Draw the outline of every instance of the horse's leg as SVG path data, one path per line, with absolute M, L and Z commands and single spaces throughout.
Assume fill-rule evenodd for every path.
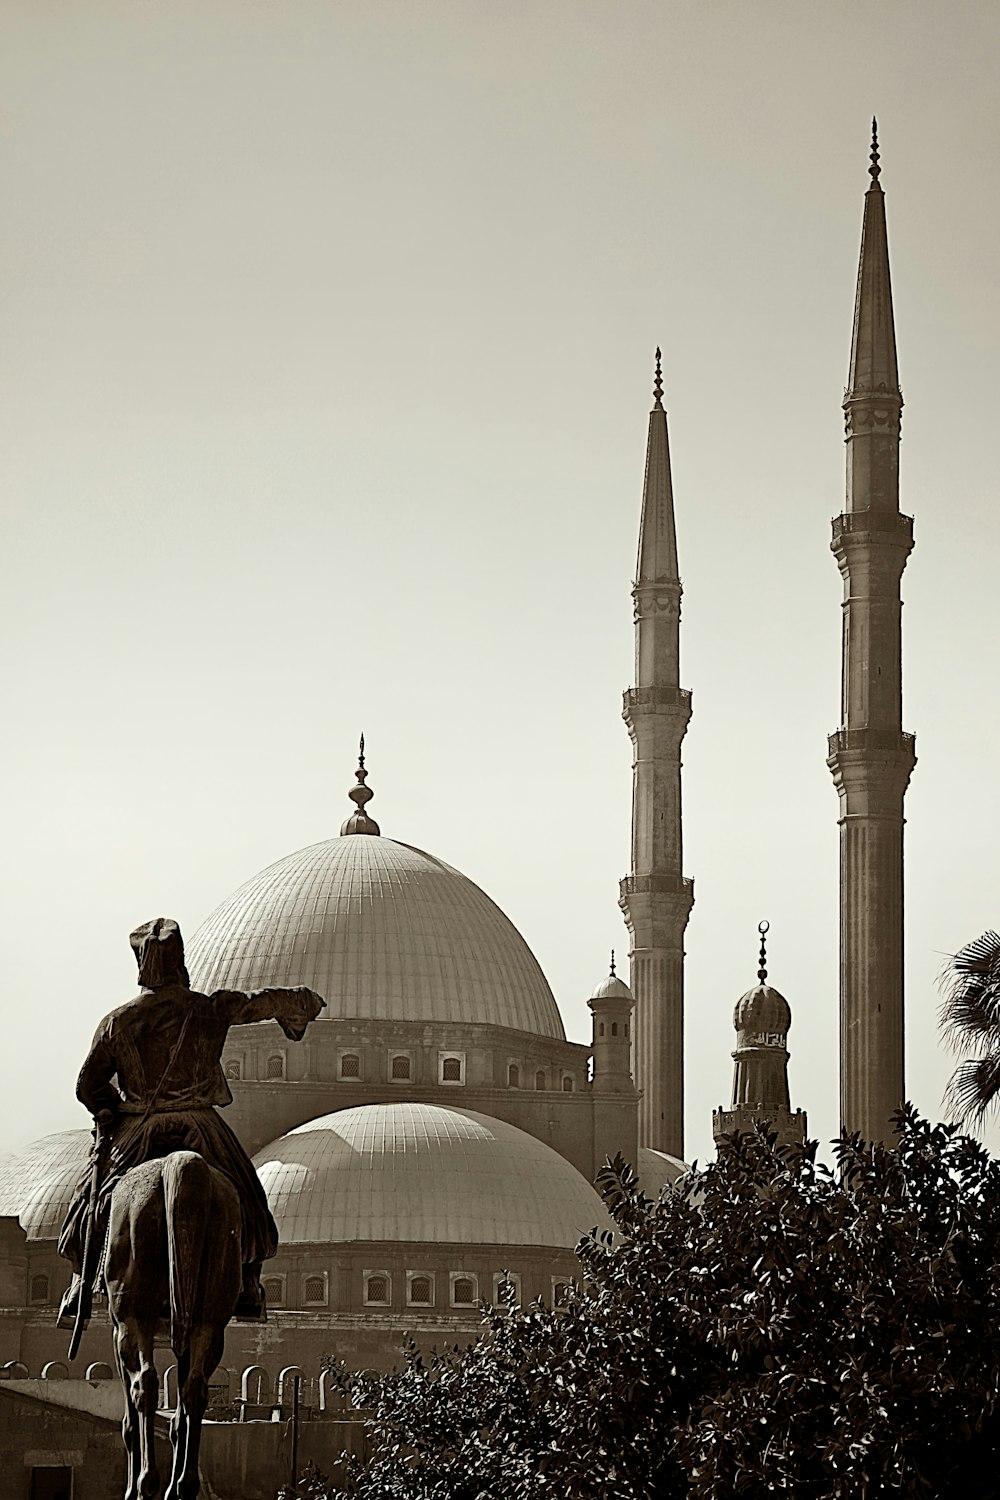
M 134 1460 L 138 1458 L 138 1472 L 134 1477 L 130 1474 L 129 1500 L 154 1500 L 159 1490 L 159 1476 L 156 1466 L 154 1432 L 159 1383 L 153 1360 L 152 1328 L 141 1326 L 131 1318 L 116 1324 L 115 1333 L 116 1356 L 122 1371 L 126 1394 L 126 1423 L 130 1429 L 131 1440 L 126 1436 L 130 1457 L 130 1470 L 134 1469 Z
M 164 1500 L 196 1500 L 200 1488 L 199 1457 L 202 1422 L 208 1402 L 208 1381 L 222 1358 L 224 1347 L 224 1325 L 201 1323 L 193 1330 L 188 1354 L 186 1376 L 181 1386 L 179 1380 L 180 1402 L 184 1410 L 185 1436 L 182 1467 L 176 1470 Z M 182 1455 L 178 1449 L 178 1462 Z
M 154 1429 L 158 1392 L 158 1379 L 153 1361 L 153 1334 L 165 1290 L 165 1260 L 163 1198 L 157 1163 L 133 1169 L 115 1188 L 110 1205 L 108 1237 L 104 1260 L 104 1276 L 114 1334 L 115 1356 L 125 1389 L 126 1417 L 123 1430 L 129 1461 L 128 1500 L 153 1500 L 159 1490 L 154 1441 Z
M 188 1411 L 184 1395 L 190 1364 L 190 1352 L 186 1350 L 177 1357 L 177 1404 L 171 1429 L 172 1455 L 171 1477 L 163 1500 L 176 1500 L 180 1492 L 180 1482 L 185 1470 L 190 1428 Z
M 122 1436 L 126 1454 L 126 1486 L 123 1500 L 138 1500 L 138 1487 L 140 1464 L 138 1418 L 132 1396 L 132 1382 L 131 1371 L 125 1367 L 120 1351 L 118 1335 L 116 1330 L 113 1346 L 116 1367 L 123 1389 L 125 1410 L 122 1425 Z

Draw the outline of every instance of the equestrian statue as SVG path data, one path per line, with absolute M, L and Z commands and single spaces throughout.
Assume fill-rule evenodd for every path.
M 277 1250 L 278 1234 L 261 1185 L 244 1148 L 216 1111 L 233 1101 L 220 1062 L 229 1026 L 274 1019 L 291 1040 L 299 1040 L 326 1003 L 307 987 L 273 988 L 250 994 L 224 990 L 206 996 L 190 989 L 180 928 L 171 919 L 159 918 L 136 929 L 129 938 L 138 963 L 140 994 L 102 1020 L 79 1076 L 76 1095 L 95 1118 L 92 1159 L 68 1212 L 58 1245 L 76 1273 L 60 1305 L 59 1326 L 73 1329 L 69 1359 L 74 1358 L 91 1313 L 93 1290 L 107 1294 L 117 1368 L 125 1393 L 123 1432 L 127 1456 L 126 1500 L 153 1500 L 159 1490 L 153 1436 L 158 1390 L 153 1341 L 166 1334 L 177 1361 L 178 1400 L 171 1426 L 172 1472 L 164 1500 L 195 1500 L 199 1489 L 198 1448 L 210 1377 L 222 1358 L 225 1328 L 231 1319 L 259 1321 L 266 1315 L 260 1265 Z

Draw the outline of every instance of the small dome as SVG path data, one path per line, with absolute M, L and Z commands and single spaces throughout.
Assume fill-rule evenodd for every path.
M 593 1226 L 610 1227 L 599 1196 L 581 1173 L 548 1145 L 505 1122 L 478 1113 L 423 1104 L 361 1105 L 318 1118 L 294 1129 L 257 1153 L 253 1159 L 285 1247 L 298 1243 L 335 1244 L 362 1241 L 458 1242 L 477 1245 L 572 1247 Z
M 738 1032 L 748 1032 L 756 1034 L 787 1034 L 791 1024 L 791 1012 L 788 1003 L 780 993 L 768 984 L 762 982 L 745 993 L 736 1004 L 733 1021 L 734 1027 Z
M 360 835 L 332 839 L 293 853 L 247 881 L 202 924 L 187 947 L 192 987 L 207 993 L 224 988 L 251 992 L 272 985 L 306 984 L 324 996 L 328 1007 L 317 1024 L 322 1026 L 341 1018 L 492 1024 L 563 1041 L 566 1037 L 554 998 L 534 956 L 511 922 L 477 885 L 444 862 L 417 849 L 383 837 Z
M 0 1214 L 17 1217 L 30 1240 L 57 1238 L 79 1181 L 87 1169 L 92 1141 L 91 1132 L 85 1128 L 55 1133 L 34 1142 L 4 1162 L 0 1174 Z
M 628 985 L 618 975 L 612 974 L 605 977 L 598 985 L 593 992 L 591 1000 L 613 999 L 625 1001 L 634 1005 L 634 998 Z
M 681 1160 L 654 1148 L 640 1147 L 638 1151 L 637 1174 L 641 1190 L 649 1197 L 655 1200 L 666 1186 L 671 1186 L 689 1171 L 688 1165 Z

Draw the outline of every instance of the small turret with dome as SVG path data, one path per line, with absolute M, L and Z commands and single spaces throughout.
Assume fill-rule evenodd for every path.
M 759 923 L 760 945 L 758 983 L 739 999 L 734 1010 L 733 1022 L 737 1035 L 737 1045 L 732 1055 L 735 1063 L 731 1107 L 727 1110 L 720 1108 L 713 1113 L 713 1134 L 717 1143 L 722 1136 L 738 1131 L 751 1131 L 759 1123 L 767 1123 L 777 1134 L 780 1141 L 802 1143 L 806 1133 L 806 1117 L 804 1111 L 791 1111 L 787 1071 L 788 1060 L 787 1035 L 791 1025 L 791 1012 L 787 999 L 767 983 L 766 944 L 769 922 Z
M 613 1093 L 634 1092 L 634 1085 L 631 1068 L 631 1024 L 635 1001 L 632 992 L 616 972 L 614 950 L 612 950 L 609 973 L 595 989 L 588 1002 L 593 1018 L 593 1074 L 592 1085 L 594 1093 Z

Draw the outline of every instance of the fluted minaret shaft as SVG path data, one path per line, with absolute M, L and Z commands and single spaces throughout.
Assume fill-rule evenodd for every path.
M 640 1092 L 639 1143 L 681 1157 L 683 1153 L 683 937 L 693 901 L 693 883 L 682 876 L 681 745 L 691 714 L 691 695 L 679 687 L 679 634 L 681 587 L 678 570 L 667 423 L 663 406 L 658 349 L 654 405 L 650 413 L 636 583 L 633 588 L 636 650 L 636 685 L 625 693 L 623 711 L 633 746 L 632 873 L 621 882 L 620 902 L 630 934 L 631 989 L 634 997 L 634 1076 Z
M 915 761 L 914 736 L 903 733 L 901 706 L 901 578 L 912 544 L 912 519 L 899 512 L 899 452 L 902 399 L 898 379 L 883 192 L 879 186 L 878 149 L 873 137 L 871 186 L 866 196 L 848 388 L 845 397 L 847 464 L 845 512 L 833 521 L 832 548 L 844 579 L 841 730 L 830 737 L 828 761 L 840 799 L 840 1046 L 842 1127 L 872 1139 L 892 1141 L 891 1116 L 904 1100 L 903 899 L 903 799 Z

